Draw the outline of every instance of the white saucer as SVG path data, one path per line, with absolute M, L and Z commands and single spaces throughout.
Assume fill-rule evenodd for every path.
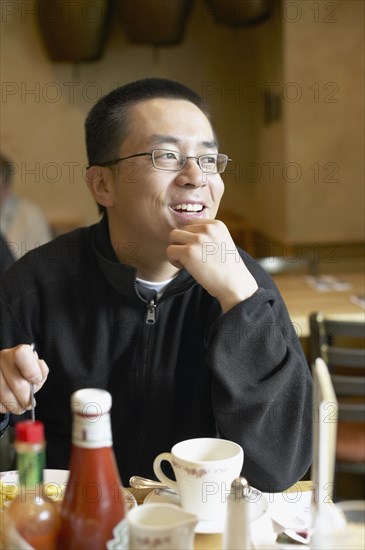
M 69 475 L 69 470 L 48 469 L 43 470 L 43 481 L 44 485 L 55 485 L 59 487 L 60 491 L 64 492 L 67 482 Z M 19 471 L 15 470 L 0 472 L 0 479 L 2 483 L 10 485 L 17 486 L 19 482 L 18 472 Z M 123 487 L 124 498 L 125 506 L 127 511 L 137 506 L 137 503 L 132 493 Z
M 249 501 L 249 511 L 250 521 L 253 522 L 260 518 L 267 512 L 269 505 L 266 496 L 256 489 L 252 488 L 252 492 Z M 144 504 L 155 503 L 168 503 L 180 506 L 180 499 L 178 495 L 171 490 L 160 489 L 156 489 L 149 493 L 144 500 Z M 224 530 L 224 519 L 223 522 L 210 521 L 199 521 L 195 529 L 195 533 L 210 534 L 222 533 Z
M 66 484 L 69 476 L 69 470 L 51 469 L 44 469 L 43 472 L 43 479 L 45 484 L 52 483 L 61 485 Z M 17 485 L 19 480 L 17 470 L 11 470 L 9 471 L 0 472 L 0 480 L 4 483 Z

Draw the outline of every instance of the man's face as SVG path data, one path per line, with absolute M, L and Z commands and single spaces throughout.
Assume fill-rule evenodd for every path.
M 195 159 L 188 159 L 182 170 L 177 172 L 157 170 L 148 155 L 119 162 L 115 170 L 114 193 L 113 205 L 109 210 L 109 215 L 123 235 L 134 242 L 160 242 L 165 245 L 171 230 L 185 225 L 189 220 L 215 218 L 224 189 L 223 183 L 219 174 L 203 174 Z M 211 126 L 205 115 L 193 104 L 187 101 L 166 99 L 154 99 L 138 103 L 130 109 L 130 133 L 121 146 L 118 156 L 123 157 L 144 152 L 150 152 L 155 148 L 181 152 L 188 156 L 197 157 L 204 154 L 218 152 Z

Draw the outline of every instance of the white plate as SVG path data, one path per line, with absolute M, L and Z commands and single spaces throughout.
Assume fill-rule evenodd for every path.
M 49 469 L 45 469 L 43 472 L 43 479 L 44 485 L 50 484 L 59 486 L 63 493 L 66 486 L 69 475 L 69 470 Z M 17 486 L 19 482 L 18 473 L 17 469 L 10 471 L 0 472 L 0 479 L 3 483 L 15 486 Z M 124 496 L 124 500 L 126 507 L 127 512 L 134 507 L 138 505 L 132 493 L 123 487 Z
M 44 484 L 51 483 L 62 485 L 66 485 L 68 478 L 69 474 L 69 470 L 47 469 L 43 470 L 44 480 Z M 18 484 L 18 470 L 12 470 L 10 471 L 0 472 L 0 480 L 5 483 Z
M 269 505 L 267 498 L 259 490 L 252 488 L 252 492 L 249 498 L 249 513 L 250 521 L 253 522 L 260 518 L 267 512 Z M 172 490 L 156 489 L 149 493 L 144 500 L 144 504 L 153 503 L 168 503 L 180 506 L 180 497 Z M 222 533 L 224 529 L 224 521 L 221 523 L 205 521 L 199 521 L 195 529 L 196 533 L 212 534 L 217 533 Z

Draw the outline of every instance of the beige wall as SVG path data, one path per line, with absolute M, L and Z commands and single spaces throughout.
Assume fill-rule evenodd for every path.
M 287 79 L 298 83 L 302 92 L 300 100 L 295 103 L 287 103 L 285 111 L 285 152 L 287 161 L 295 161 L 301 166 L 302 178 L 296 183 L 287 183 L 288 238 L 307 242 L 330 239 L 334 241 L 364 240 L 364 228 L 364 61 L 364 2 L 356 0 L 345 0 L 340 2 L 316 2 L 321 6 L 318 11 L 304 10 L 300 24 L 286 24 L 284 42 L 284 71 Z
M 245 194 L 245 203 L 252 205 L 248 213 L 249 220 L 265 234 L 279 241 L 285 241 L 287 233 L 287 199 L 285 183 L 281 175 L 285 162 L 283 117 L 279 117 L 268 124 L 265 120 L 264 94 L 277 96 L 280 103 L 282 102 L 282 91 L 285 84 L 285 77 L 283 73 L 283 31 L 284 23 L 279 3 L 271 21 L 264 23 L 255 29 L 254 39 L 255 55 L 252 76 L 261 93 L 260 101 L 252 105 L 255 111 L 255 137 L 254 152 L 252 160 L 256 167 L 250 174 L 245 173 L 245 180 L 242 187 Z
M 16 192 L 39 202 L 50 219 L 75 220 L 88 224 L 97 220 L 96 208 L 86 188 L 83 175 L 86 160 L 84 148 L 83 122 L 88 111 L 98 97 L 116 86 L 131 80 L 148 76 L 162 76 L 180 80 L 205 95 L 211 104 L 222 150 L 234 159 L 225 177 L 226 189 L 223 205 L 245 217 L 264 232 L 280 240 L 357 240 L 363 237 L 361 202 L 363 186 L 363 73 L 364 3 L 356 0 L 339 0 L 327 4 L 339 6 L 338 23 L 319 22 L 330 13 L 323 11 L 323 2 L 289 1 L 282 7 L 276 2 L 276 12 L 271 21 L 257 26 L 234 29 L 218 25 L 213 21 L 202 0 L 196 0 L 181 44 L 173 47 L 155 48 L 130 44 L 115 20 L 112 25 L 102 58 L 97 62 L 77 64 L 49 62 L 33 13 L 34 0 L 21 0 L 1 3 L 1 149 L 17 162 Z M 292 93 L 296 88 L 287 88 L 291 81 L 302 87 L 303 95 L 298 102 L 282 101 L 283 117 L 269 126 L 263 123 L 263 92 L 269 88 Z M 288 182 L 281 175 L 289 162 L 298 163 L 303 171 L 302 180 L 296 183 Z M 335 81 L 339 86 L 338 103 L 325 103 L 324 84 Z M 339 167 L 339 182 L 328 184 L 322 179 L 332 171 L 327 162 L 335 162 Z M 317 162 L 320 169 L 320 182 L 313 182 L 313 171 L 307 170 Z M 307 86 L 319 81 L 319 101 L 315 103 L 313 93 Z M 302 10 L 298 21 L 292 21 L 298 16 L 287 5 Z M 309 6 L 319 4 L 318 22 L 314 21 L 317 14 Z M 4 5 L 12 5 L 14 13 L 5 12 Z
M 214 23 L 203 2 L 196 1 L 186 29 L 184 41 L 175 47 L 156 48 L 129 43 L 116 20 L 112 24 L 103 56 L 98 62 L 75 64 L 49 62 L 35 19 L 33 0 L 6 3 L 20 8 L 4 14 L 1 19 L 1 68 L 2 90 L 1 115 L 1 149 L 16 162 L 19 169 L 15 179 L 16 192 L 33 199 L 44 208 L 50 219 L 78 219 L 83 223 L 91 223 L 98 218 L 96 208 L 86 188 L 83 175 L 86 162 L 83 128 L 84 119 L 95 100 L 115 87 L 132 80 L 149 76 L 160 76 L 180 80 L 203 94 L 210 100 L 222 149 L 235 158 L 245 151 L 249 158 L 254 146 L 249 134 L 250 116 L 249 105 L 239 104 L 229 93 L 229 88 L 242 78 L 238 74 L 249 73 L 252 60 L 250 30 L 237 32 L 227 27 L 219 27 Z M 228 189 L 226 202 L 240 209 L 240 183 Z
M 250 219 L 264 234 L 280 241 L 304 243 L 315 242 L 354 242 L 364 240 L 364 11 L 364 2 L 356 0 L 339 0 L 335 2 L 316 2 L 284 0 L 281 7 L 277 8 L 273 20 L 255 29 L 255 81 L 265 89 L 270 86 L 281 100 L 282 118 L 270 124 L 263 122 L 262 104 L 256 105 L 256 137 L 254 155 L 262 176 L 250 186 L 246 183 L 243 187 L 244 204 L 251 204 Z

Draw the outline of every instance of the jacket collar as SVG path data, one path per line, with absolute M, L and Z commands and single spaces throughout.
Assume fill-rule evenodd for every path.
M 115 253 L 111 243 L 107 217 L 105 213 L 100 222 L 94 226 L 91 240 L 91 244 L 99 267 L 108 281 L 118 293 L 131 297 L 134 296 L 139 300 L 135 283 L 136 277 L 136 269 L 133 267 L 119 261 Z M 183 268 L 166 288 L 160 300 L 164 300 L 170 296 L 182 293 L 188 290 L 197 284 L 194 278 Z

